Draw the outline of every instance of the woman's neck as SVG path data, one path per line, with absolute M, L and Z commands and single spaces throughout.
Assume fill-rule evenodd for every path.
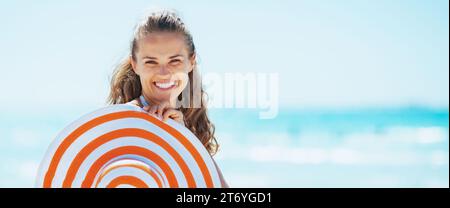
M 150 106 L 156 105 L 160 105 L 165 102 L 167 101 L 159 101 L 151 98 L 144 93 L 142 93 L 143 98 L 144 98 L 146 103 Z M 174 99 L 172 100 L 170 100 L 169 103 L 171 108 L 175 108 L 176 104 L 176 100 Z M 142 102 L 141 100 L 141 104 L 144 105 L 146 104 L 142 103 Z

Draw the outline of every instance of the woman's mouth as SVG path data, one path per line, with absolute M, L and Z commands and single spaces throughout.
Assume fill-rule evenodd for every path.
M 158 82 L 153 82 L 153 83 L 158 89 L 165 90 L 169 90 L 174 88 L 177 87 L 178 83 L 178 81 L 156 81 Z

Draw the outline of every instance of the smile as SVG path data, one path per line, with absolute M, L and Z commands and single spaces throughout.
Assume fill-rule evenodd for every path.
M 165 81 L 167 82 L 161 81 L 156 81 L 158 82 L 153 82 L 154 85 L 158 88 L 164 90 L 166 90 L 174 88 L 178 85 L 178 81 Z

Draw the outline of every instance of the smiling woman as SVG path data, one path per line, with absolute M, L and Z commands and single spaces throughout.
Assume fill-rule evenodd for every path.
M 182 34 L 170 32 L 154 32 L 152 35 L 148 35 L 139 40 L 136 44 L 138 48 L 137 52 L 133 54 L 130 61 L 134 71 L 140 77 L 143 88 L 143 94 L 146 99 L 155 104 L 160 104 L 169 101 L 171 106 L 176 106 L 176 101 L 178 96 L 188 84 L 189 80 L 188 73 L 192 71 L 195 64 L 195 55 L 190 55 L 187 48 Z
M 141 107 L 150 114 L 157 116 L 164 120 L 172 119 L 186 127 L 195 134 L 212 156 L 218 151 L 218 144 L 214 135 L 214 126 L 208 118 L 206 104 L 202 87 L 196 87 L 196 83 L 200 83 L 199 76 L 193 75 L 197 73 L 196 62 L 196 51 L 192 36 L 176 13 L 164 10 L 152 13 L 137 25 L 131 45 L 130 54 L 116 69 L 111 80 L 111 89 L 109 100 L 110 104 L 119 104 L 128 103 Z M 177 107 L 177 103 L 187 95 L 188 106 Z M 194 100 L 200 100 L 200 106 L 194 105 Z M 220 173 L 223 186 L 228 186 Z

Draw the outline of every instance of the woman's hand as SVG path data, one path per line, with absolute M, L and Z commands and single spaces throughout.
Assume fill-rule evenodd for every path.
M 176 109 L 170 107 L 169 103 L 167 102 L 159 105 L 157 105 L 147 106 L 143 108 L 146 111 L 150 114 L 158 117 L 164 121 L 166 121 L 170 118 L 183 125 L 184 126 L 185 125 L 184 121 L 184 117 L 182 112 Z

